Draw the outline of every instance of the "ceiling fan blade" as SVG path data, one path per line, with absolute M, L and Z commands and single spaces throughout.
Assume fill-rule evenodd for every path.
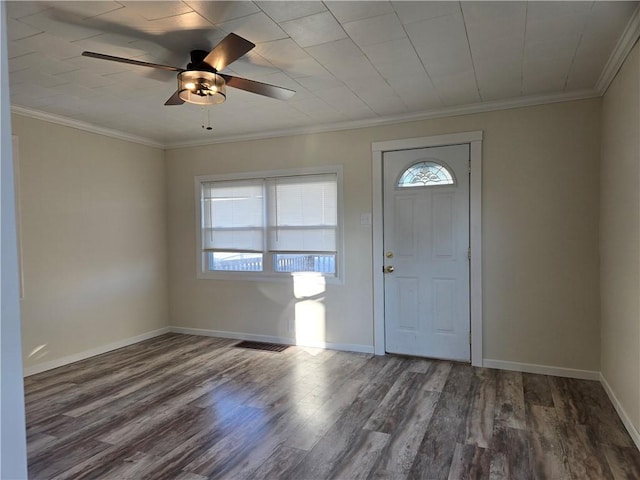
M 293 90 L 260 82 L 239 77 L 229 76 L 231 75 L 219 74 L 225 79 L 226 85 L 232 87 L 254 93 L 281 100 L 286 100 L 292 97 L 296 92 Z
M 180 90 L 176 90 L 172 96 L 166 101 L 164 105 L 180 105 L 184 103 L 183 99 L 179 97 Z
M 234 61 L 241 57 L 255 47 L 255 44 L 233 33 L 230 33 L 215 47 L 211 51 L 204 59 L 205 62 L 219 72 Z
M 81 54 L 84 56 L 100 59 L 135 65 L 139 66 L 148 67 L 170 71 L 181 72 L 185 70 L 177 67 L 176 67 L 152 63 L 119 57 L 109 55 L 86 51 Z

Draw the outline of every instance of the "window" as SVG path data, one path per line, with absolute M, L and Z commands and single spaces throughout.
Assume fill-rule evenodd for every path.
M 445 166 L 439 163 L 432 161 L 422 161 L 412 165 L 403 172 L 398 181 L 397 186 L 400 188 L 422 186 L 445 185 L 455 184 L 453 173 Z
M 338 263 L 340 239 L 339 216 L 339 199 L 340 169 L 333 168 L 328 171 L 280 172 L 237 178 L 225 176 L 206 176 L 196 177 L 196 185 L 199 202 L 200 219 L 198 232 L 199 244 L 199 278 L 219 278 L 231 276 L 238 278 L 282 276 L 300 272 L 315 272 L 332 278 L 339 275 Z

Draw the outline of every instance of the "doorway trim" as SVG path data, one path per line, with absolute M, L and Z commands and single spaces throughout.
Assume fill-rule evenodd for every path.
M 469 211 L 471 256 L 470 263 L 470 319 L 471 341 L 471 365 L 478 367 L 483 367 L 482 291 L 482 234 L 481 230 L 482 198 L 482 146 L 483 132 L 479 130 L 460 133 L 377 142 L 372 142 L 372 193 L 373 281 L 374 352 L 377 355 L 385 355 L 384 316 L 383 233 L 383 210 L 382 165 L 384 152 L 461 144 L 470 144 L 470 189 L 469 193 L 470 207 Z

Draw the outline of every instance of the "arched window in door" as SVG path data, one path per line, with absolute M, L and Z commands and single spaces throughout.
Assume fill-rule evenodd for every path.
M 399 178 L 396 186 L 400 188 L 424 186 L 455 185 L 455 178 L 452 171 L 442 164 L 431 160 L 423 160 L 412 165 L 405 170 Z

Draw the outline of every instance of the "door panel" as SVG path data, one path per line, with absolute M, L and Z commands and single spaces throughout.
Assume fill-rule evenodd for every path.
M 432 233 L 434 240 L 433 244 L 434 246 L 433 251 L 434 257 L 441 259 L 451 258 L 455 253 L 454 231 L 455 233 L 453 196 L 451 193 L 439 194 L 433 194 L 433 208 L 432 212 L 433 222 L 433 228 Z
M 406 331 L 417 331 L 419 323 L 419 310 L 418 293 L 419 283 L 417 278 L 412 278 L 406 277 L 404 278 L 398 278 L 396 283 L 397 287 L 398 303 L 398 308 L 397 313 L 399 320 L 399 329 Z
M 470 361 L 469 270 L 468 253 L 469 241 L 469 144 L 389 152 L 385 152 L 383 158 L 383 198 L 385 267 L 393 267 L 393 271 L 385 273 L 385 348 L 387 352 L 466 361 Z M 408 168 L 423 161 L 444 166 L 452 175 L 454 184 L 442 184 L 441 178 L 425 170 L 411 186 L 398 187 L 398 180 Z
M 398 232 L 397 237 L 397 255 L 407 258 L 415 258 L 416 254 L 416 237 L 414 223 L 414 204 L 415 200 L 411 198 L 398 197 L 395 202 L 395 231 Z
M 436 324 L 435 328 L 438 332 L 455 333 L 455 316 L 456 312 L 455 297 L 455 292 L 457 288 L 456 279 L 446 279 L 438 278 L 433 281 L 434 287 L 433 291 L 434 301 L 433 317 Z

